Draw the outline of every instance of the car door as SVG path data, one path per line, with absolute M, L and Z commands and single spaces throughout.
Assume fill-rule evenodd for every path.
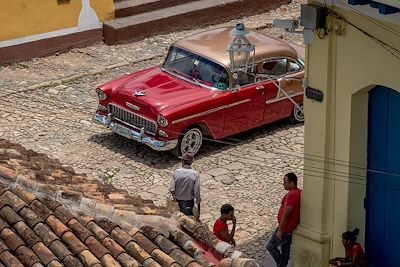
M 227 136 L 253 128 L 263 124 L 265 104 L 266 100 L 272 98 L 276 94 L 277 88 L 271 82 L 267 82 L 263 80 L 255 81 L 255 77 L 254 72 L 249 71 L 248 73 L 238 73 L 238 78 L 237 80 L 240 88 L 235 91 L 226 92 L 229 94 L 226 99 L 228 99 L 225 116 L 224 135 Z
M 264 67 L 270 68 L 270 70 L 265 71 L 268 79 L 272 79 L 274 81 L 274 87 L 270 86 L 271 92 L 269 92 L 271 97 L 266 100 L 264 112 L 264 122 L 268 123 L 282 119 L 290 116 L 294 105 L 292 100 L 298 101 L 299 97 L 302 97 L 303 92 L 302 85 L 302 78 L 304 74 L 303 66 L 295 60 L 287 58 L 276 58 L 267 60 L 263 64 Z M 279 91 L 278 84 L 278 79 L 282 80 L 280 83 L 282 90 Z M 271 80 L 270 83 L 273 83 Z

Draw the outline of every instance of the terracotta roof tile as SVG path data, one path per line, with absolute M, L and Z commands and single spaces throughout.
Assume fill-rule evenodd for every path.
M 69 227 L 78 238 L 83 242 L 85 242 L 85 241 L 88 237 L 93 235 L 91 231 L 84 227 L 79 221 L 74 218 L 70 220 L 69 219 L 68 225 Z
M 154 241 L 162 250 L 168 254 L 173 250 L 175 249 L 179 249 L 180 248 L 168 239 L 165 237 L 161 235 L 158 235 L 155 239 Z
M 116 242 L 110 237 L 105 237 L 101 243 L 108 249 L 113 257 L 116 258 L 121 254 L 125 252 L 125 250 Z
M 154 259 L 150 258 L 146 259 L 143 263 L 143 266 L 146 267 L 161 267 L 161 265 L 157 263 Z
M 83 251 L 89 249 L 71 232 L 65 232 L 61 238 L 67 245 L 68 247 L 75 256 L 82 252 Z
M 47 246 L 49 246 L 53 241 L 58 239 L 58 238 L 51 230 L 47 225 L 43 223 L 38 223 L 33 229 L 35 232 L 42 240 L 46 245 Z
M 101 262 L 88 250 L 82 250 L 84 251 L 80 252 L 78 256 L 79 258 L 85 266 L 93 266 L 95 264 L 100 264 L 101 267 Z
M 16 187 L 11 188 L 11 191 L 18 197 L 23 201 L 29 205 L 30 203 L 36 199 L 36 196 L 33 194 L 29 192 L 23 187 L 19 185 L 14 186 Z
M 201 265 L 196 262 L 192 262 L 188 264 L 187 267 L 202 267 L 202 265 Z
M 12 225 L 18 222 L 23 221 L 23 219 L 9 206 L 5 206 L 0 210 L 0 214 L 3 219 L 7 221 L 8 224 Z
M 0 186 L 0 196 L 6 191 L 8 190 L 7 186 L 5 184 L 1 183 Z M 1 173 L 0 175 L 1 177 Z
M 152 240 L 154 240 L 157 236 L 161 234 L 158 230 L 153 227 L 149 225 L 143 225 L 140 230 L 145 234 L 145 236 Z M 132 235 L 133 236 L 135 233 L 132 234 Z
M 55 197 L 57 195 L 57 191 L 59 190 L 66 189 L 68 188 L 66 186 L 54 185 L 43 184 L 39 184 L 36 189 L 37 192 L 51 196 Z
M 121 264 L 116 260 L 109 254 L 105 254 L 101 259 L 101 264 L 102 262 L 103 266 L 110 267 L 121 267 Z
M 52 261 L 55 260 L 57 260 L 57 258 L 53 253 L 43 242 L 39 242 L 32 247 L 33 250 L 43 263 L 46 265 Z
M 103 218 L 104 219 L 97 220 L 96 223 L 108 233 L 111 234 L 112 230 L 116 227 L 118 227 L 119 226 L 115 223 L 107 219 Z
M 68 267 L 83 267 L 83 263 L 77 258 L 71 255 L 66 256 L 63 260 L 63 264 Z
M 31 266 L 35 264 L 36 263 L 40 263 L 41 261 L 33 251 L 25 246 L 20 246 L 16 251 L 16 255 L 18 259 L 20 259 L 22 263 L 26 266 Z
M 0 254 L 0 260 L 6 265 L 4 266 L 11 267 L 24 267 L 22 263 L 14 256 L 8 251 L 4 251 L 4 252 Z
M 0 203 L 0 205 L 1 209 L 4 205 L 8 205 L 11 207 L 17 212 L 26 205 L 26 203 L 13 194 L 11 191 L 5 191 L 1 196 Z
M 137 242 L 131 241 L 125 246 L 125 250 L 133 257 L 141 263 L 143 264 L 146 259 L 151 258 L 151 255 L 149 254 L 136 243 Z
M 73 218 L 73 217 L 70 212 L 69 212 L 62 206 L 58 207 L 54 210 L 54 213 L 58 219 L 59 219 L 66 225 L 68 225 L 68 221 Z
M 68 201 L 78 202 L 80 201 L 82 197 L 82 193 L 70 190 L 62 190 L 64 191 L 59 191 L 59 192 L 58 196 L 64 200 L 70 200 Z
M 14 181 L 16 180 L 18 174 L 19 173 L 15 171 L 0 164 L 0 176 L 1 176 L 9 180 Z
M 127 233 L 128 234 L 131 236 L 134 236 L 137 232 L 141 231 L 136 227 L 128 225 L 125 224 L 123 227 L 124 229 Z
M 47 218 L 46 222 L 57 236 L 60 238 L 65 232 L 69 231 L 68 227 L 63 224 L 58 218 L 53 215 L 51 215 Z
M 10 227 L 8 223 L 1 218 L 0 219 L 0 231 L 1 231 L 5 228 L 9 228 Z
M 24 245 L 24 241 L 15 233 L 9 228 L 4 228 L 0 233 L 0 237 L 9 248 L 14 251 L 15 250 L 20 246 Z
M 110 253 L 95 237 L 91 236 L 85 240 L 85 243 L 91 252 L 99 259 L 100 259 L 106 254 Z
M 31 208 L 36 214 L 38 216 L 43 220 L 46 220 L 49 215 L 53 214 L 51 210 L 46 207 L 42 202 L 38 200 L 34 200 L 30 205 Z
M 88 223 L 86 227 L 93 233 L 100 242 L 103 242 L 103 239 L 109 236 L 109 234 L 102 228 L 95 223 L 95 222 L 92 221 Z
M 60 206 L 62 206 L 62 204 L 48 197 L 43 197 L 42 199 L 41 197 L 41 202 L 48 208 L 52 211 L 54 211 L 56 209 Z
M 167 254 L 162 251 L 159 249 L 155 249 L 151 254 L 151 255 L 154 259 L 155 260 L 159 263 L 164 267 L 168 267 L 172 264 L 177 262 Z
M 126 253 L 121 253 L 117 258 L 118 261 L 121 262 L 124 267 L 138 267 L 142 266 L 138 261 L 133 258 L 128 254 Z
M 89 223 L 94 221 L 94 218 L 90 216 L 80 212 L 79 212 L 75 214 L 79 221 L 86 227 L 87 227 Z
M 9 250 L 8 246 L 1 240 L 0 241 L 0 254 L 7 250 Z
M 173 249 L 169 255 L 177 261 L 180 265 L 185 267 L 186 266 L 190 264 L 190 263 L 196 261 L 191 257 L 187 255 L 187 254 L 180 250 L 175 249 L 174 251 Z
M 72 252 L 68 250 L 68 248 L 59 240 L 55 240 L 54 243 L 53 241 L 49 247 L 52 252 L 56 255 L 59 260 L 63 261 L 65 257 L 69 256 L 67 255 L 72 255 Z
M 151 254 L 154 249 L 159 248 L 145 236 L 140 232 L 138 232 L 132 237 L 134 241 L 144 249 L 147 253 Z
M 111 232 L 111 234 L 115 239 L 121 246 L 125 247 L 125 245 L 129 242 L 133 240 L 131 236 L 130 236 L 119 227 L 115 227 Z
M 48 264 L 47 263 L 47 267 L 61 267 L 65 266 L 58 261 L 54 260 L 52 261 Z
M 38 216 L 36 214 L 33 210 L 27 207 L 23 207 L 19 212 L 19 213 L 24 219 L 27 224 L 32 228 L 39 223 L 44 221 Z
M 41 240 L 37 235 L 25 222 L 22 221 L 17 223 L 13 226 L 16 231 L 21 237 L 29 247 L 33 247 L 36 243 L 40 242 Z

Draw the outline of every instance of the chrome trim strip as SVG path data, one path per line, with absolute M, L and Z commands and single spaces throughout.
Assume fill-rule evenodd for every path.
M 288 99 L 292 97 L 297 97 L 295 96 L 303 95 L 303 92 L 299 93 L 295 94 L 289 96 L 291 97 L 283 96 L 285 97 L 271 99 L 266 101 L 265 104 L 269 104 L 277 102 L 283 100 Z
M 243 100 L 230 104 L 225 107 L 228 108 L 242 104 L 248 102 L 252 100 L 250 99 L 247 99 Z
M 251 99 L 246 99 L 227 105 L 226 105 L 212 109 L 199 113 L 176 120 L 175 120 L 171 123 L 174 124 L 187 120 L 205 115 L 215 112 L 220 110 L 229 108 L 235 106 L 251 101 Z
M 163 151 L 170 150 L 176 147 L 178 140 L 174 139 L 166 141 L 162 141 L 158 140 L 153 137 L 147 136 L 143 131 L 137 132 L 124 126 L 124 125 L 114 122 L 108 119 L 107 116 L 95 113 L 92 119 L 95 122 L 105 126 L 109 128 L 118 134 L 117 129 L 120 128 L 124 128 L 129 135 L 130 136 L 120 135 L 130 139 L 131 139 L 149 146 L 154 150 L 159 151 Z

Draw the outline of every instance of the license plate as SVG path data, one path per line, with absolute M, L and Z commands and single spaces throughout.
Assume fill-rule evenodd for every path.
M 114 132 L 118 134 L 127 138 L 131 139 L 131 138 L 130 130 L 129 129 L 122 126 L 116 125 L 115 126 L 113 129 Z

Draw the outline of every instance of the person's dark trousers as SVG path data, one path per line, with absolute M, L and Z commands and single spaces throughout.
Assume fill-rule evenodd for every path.
M 276 239 L 276 234 L 277 230 L 276 228 L 267 242 L 266 247 L 269 252 L 275 261 L 277 265 L 277 267 L 286 267 L 288 263 L 290 255 L 290 249 L 292 241 L 292 235 L 290 234 L 283 233 L 282 236 L 281 240 Z M 280 247 L 280 250 L 277 248 Z
M 177 200 L 180 210 L 180 211 L 186 215 L 193 215 L 194 200 Z

